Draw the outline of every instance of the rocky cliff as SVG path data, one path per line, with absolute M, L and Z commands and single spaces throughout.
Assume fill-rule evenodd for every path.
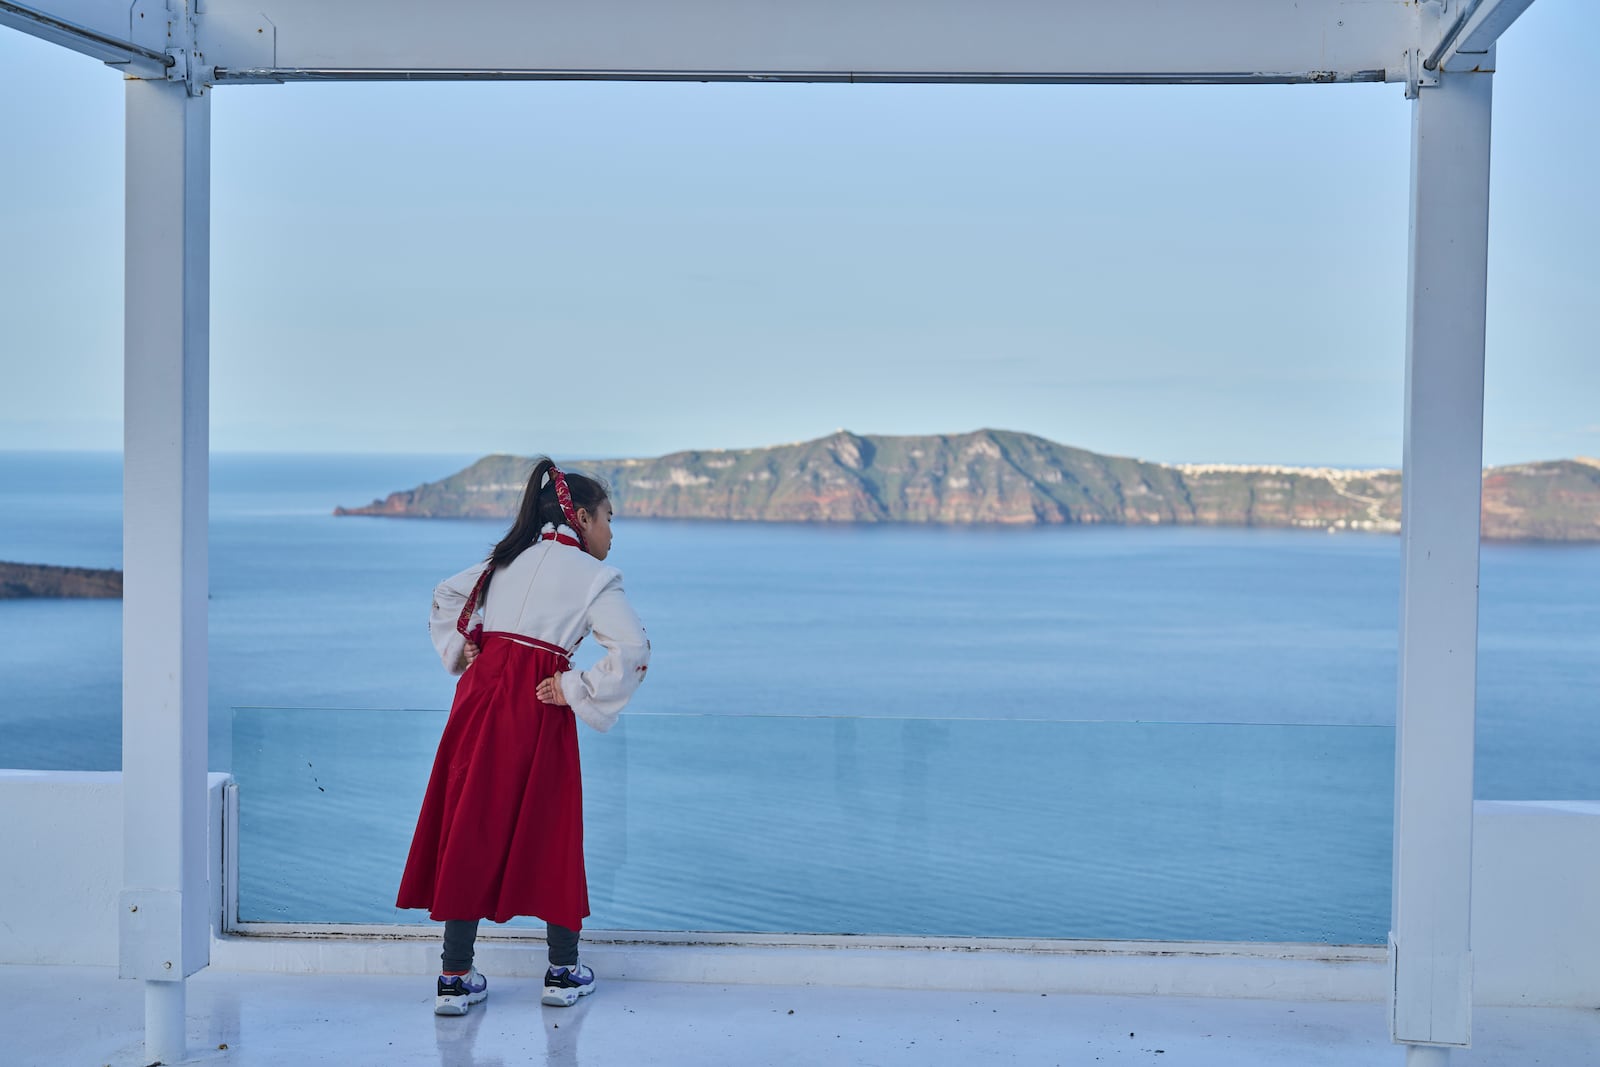
M 121 571 L 0 562 L 0 599 L 37 598 L 121 598 L 123 578 Z
M 841 431 L 823 439 L 759 449 L 681 452 L 657 458 L 604 461 L 576 465 L 608 480 L 618 512 L 627 516 L 748 521 L 1271 526 L 1396 531 L 1400 525 L 1399 471 L 1214 465 L 1166 465 L 1088 452 L 1022 433 L 983 430 L 968 434 L 928 436 L 864 436 Z M 1494 468 L 1485 473 L 1484 535 L 1503 539 L 1600 540 L 1600 461 L 1572 460 Z M 336 514 L 507 519 L 515 512 L 532 460 L 496 454 L 448 478 L 390 495 L 365 507 L 338 508 Z

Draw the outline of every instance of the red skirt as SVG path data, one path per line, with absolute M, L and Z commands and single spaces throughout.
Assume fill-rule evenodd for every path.
M 561 654 L 491 635 L 458 684 L 449 719 L 440 742 L 395 905 L 400 908 L 427 908 L 434 921 L 484 919 L 501 922 L 523 914 L 578 931 L 589 911 L 583 844 L 581 776 L 575 719 L 570 707 L 545 704 L 536 697 L 536 684 L 570 665 Z

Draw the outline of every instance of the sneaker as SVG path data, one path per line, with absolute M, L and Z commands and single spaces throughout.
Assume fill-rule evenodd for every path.
M 474 969 L 465 975 L 438 976 L 435 1015 L 458 1016 L 467 1014 L 470 1005 L 483 1001 L 487 996 L 487 979 Z
M 592 969 L 580 962 L 571 966 L 549 967 L 546 973 L 541 1001 L 544 1005 L 564 1007 L 572 1006 L 580 997 L 589 995 L 594 991 L 596 979 Z

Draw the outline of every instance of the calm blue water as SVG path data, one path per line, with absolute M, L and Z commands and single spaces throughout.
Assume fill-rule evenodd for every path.
M 1380 940 L 1387 921 L 1387 828 L 1398 587 L 1396 538 L 1258 530 L 848 527 L 629 521 L 622 517 L 613 554 L 656 646 L 651 674 L 620 734 L 585 737 L 590 825 L 597 925 L 1116 936 L 1238 936 L 1231 914 L 1283 939 Z M 306 827 L 327 826 L 328 779 L 290 774 L 289 751 L 344 763 L 335 793 L 366 836 L 387 841 L 334 887 L 299 905 L 294 875 L 244 888 L 263 919 L 338 900 L 339 917 L 384 917 L 395 841 L 415 813 L 408 759 L 429 750 L 453 691 L 425 636 L 432 583 L 481 556 L 502 531 L 497 523 L 333 518 L 330 510 L 455 471 L 474 456 L 217 456 L 213 463 L 211 543 L 211 763 L 279 801 L 310 790 L 302 833 L 256 838 L 263 867 L 315 854 Z M 1600 546 L 1489 546 L 1482 553 L 1478 795 L 1487 798 L 1600 797 Z M 105 769 L 120 765 L 120 604 L 99 602 L 0 601 L 0 766 Z M 120 566 L 120 465 L 115 455 L 0 454 L 0 560 Z M 1295 814 L 1282 842 L 1305 839 L 1344 859 L 1345 879 L 1277 852 L 1279 911 L 1240 898 L 1246 878 L 1220 875 L 1213 898 L 1179 871 L 1251 871 L 1242 857 L 1276 806 Z M 1036 901 L 1074 899 L 1066 927 L 1018 904 L 1002 915 L 947 917 L 971 892 L 969 864 L 1000 842 Z M 1326 773 L 1366 806 L 1330 820 L 1322 801 L 1292 791 Z M 1062 812 L 1090 805 L 1104 831 L 1060 848 Z M 392 709 L 386 714 L 326 710 L 310 719 L 243 711 L 237 738 L 233 708 Z M 1127 726 L 1134 722 L 1237 723 L 1242 727 Z M 1346 848 L 1329 844 L 1332 823 L 1353 827 Z M 716 891 L 694 860 L 717 857 Z M 379 758 L 378 736 L 414 755 Z M 913 719 L 877 725 L 817 716 Z M 1242 839 L 1223 832 L 1251 809 Z M 1274 731 L 1264 723 L 1347 729 Z M 1138 893 L 1167 880 L 1168 896 Z

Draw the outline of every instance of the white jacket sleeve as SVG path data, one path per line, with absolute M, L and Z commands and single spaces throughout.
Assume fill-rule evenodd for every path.
M 607 651 L 605 657 L 587 672 L 569 671 L 560 676 L 563 693 L 578 718 L 600 732 L 608 731 L 644 678 L 650 660 L 650 645 L 641 622 L 624 595 L 620 573 L 612 570 L 589 607 L 588 622 L 596 639 Z
M 480 563 L 439 583 L 434 590 L 429 625 L 432 640 L 445 668 L 454 676 L 463 673 L 467 665 L 464 656 L 466 642 L 457 629 L 458 618 L 486 565 Z M 476 607 L 481 612 L 482 604 Z

